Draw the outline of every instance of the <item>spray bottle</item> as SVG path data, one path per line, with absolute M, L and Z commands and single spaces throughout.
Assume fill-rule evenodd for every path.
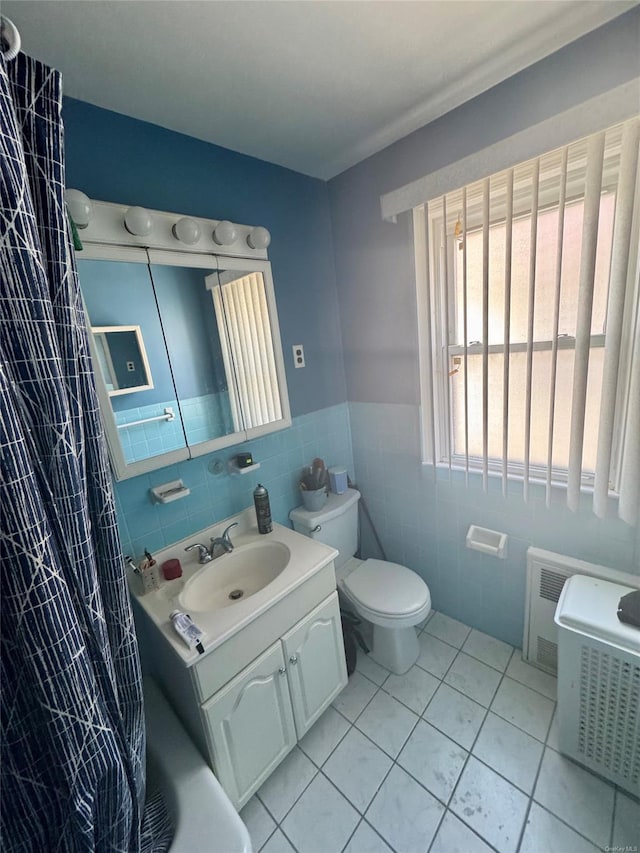
M 253 493 L 259 534 L 265 534 L 269 533 L 273 530 L 269 498 L 268 492 L 264 486 L 259 483 Z

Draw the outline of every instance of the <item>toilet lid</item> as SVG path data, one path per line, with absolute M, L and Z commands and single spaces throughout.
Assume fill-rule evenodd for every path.
M 395 563 L 373 559 L 367 559 L 350 574 L 343 582 L 350 593 L 368 609 L 382 614 L 405 615 L 415 612 L 425 605 L 429 594 L 428 586 L 416 573 L 404 566 Z

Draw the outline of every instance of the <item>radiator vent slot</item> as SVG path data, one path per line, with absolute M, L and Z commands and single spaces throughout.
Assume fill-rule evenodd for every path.
M 542 568 L 540 572 L 540 596 L 547 600 L 557 603 L 567 578 L 567 574 L 561 574 L 556 571 Z
M 537 662 L 540 666 L 552 671 L 557 671 L 558 659 L 558 648 L 557 643 L 547 640 L 542 637 L 537 637 Z

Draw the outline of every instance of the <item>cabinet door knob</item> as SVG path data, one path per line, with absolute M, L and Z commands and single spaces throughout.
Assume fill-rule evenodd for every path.
M 289 659 L 290 663 L 294 665 L 297 664 L 298 660 L 297 656 L 296 655 L 292 655 Z
M 286 672 L 286 668 L 283 666 L 281 666 L 278 670 L 278 671 L 280 675 L 284 675 Z

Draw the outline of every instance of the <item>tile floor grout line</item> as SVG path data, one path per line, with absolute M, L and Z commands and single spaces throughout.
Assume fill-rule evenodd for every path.
M 260 853 L 279 829 L 279 825 L 276 823 L 264 842 L 258 849 L 257 853 Z
M 306 758 L 311 762 L 315 769 L 315 773 L 299 794 L 283 816 L 280 822 L 271 811 L 265 802 L 259 797 L 261 803 L 276 822 L 279 828 L 294 807 L 314 780 L 320 771 L 312 761 L 307 757 L 305 753 L 301 750 Z M 283 766 L 282 765 L 298 746 L 297 743 L 279 766 Z M 259 796 L 259 789 L 255 794 Z
M 609 838 L 609 847 L 612 848 L 613 846 L 615 827 L 615 821 L 618 803 L 618 797 L 619 789 L 617 785 L 616 785 L 614 793 L 614 800 L 612 812 L 612 816 L 610 833 Z
M 362 821 L 382 840 L 385 845 L 389 847 L 389 849 L 396 853 L 395 848 L 392 847 L 370 821 L 368 821 L 363 815 Z
M 353 830 L 349 836 L 345 844 L 341 849 L 341 853 L 345 853 L 344 852 L 351 842 L 351 841 L 364 821 L 364 817 L 360 815 L 360 818 Z
M 547 747 L 547 742 L 551 729 L 556 711 L 556 705 L 554 705 L 554 709 L 549 722 L 543 746 L 534 780 L 528 800 L 524 821 L 521 829 L 516 847 L 516 853 L 519 853 L 524 837 L 531 810 L 532 804 L 538 801 L 534 801 L 534 795 L 538 782 Z

